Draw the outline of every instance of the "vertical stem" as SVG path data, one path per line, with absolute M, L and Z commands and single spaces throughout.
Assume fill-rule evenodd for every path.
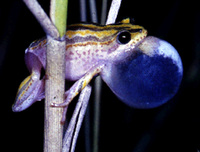
M 65 35 L 67 22 L 67 12 L 68 4 L 68 0 L 51 0 L 50 12 L 50 16 L 52 21 L 55 25 L 58 30 L 59 34 L 60 34 L 60 38 L 61 38 Z
M 94 152 L 98 152 L 98 145 L 99 139 L 98 141 L 99 129 L 99 120 L 100 112 L 99 114 L 100 110 L 100 101 L 101 85 L 101 78 L 98 76 L 95 80 L 95 85 L 94 90 L 95 94 L 94 109 L 94 128 L 93 132 L 94 130 L 93 137 L 93 147 L 92 151 Z M 96 2 L 97 1 L 93 0 L 88 1 L 90 2 L 90 16 L 93 23 L 98 23 L 98 18 L 97 13 Z
M 98 23 L 97 11 L 96 6 L 96 1 L 94 0 L 89 0 L 90 12 L 90 16 L 93 23 Z
M 47 152 L 61 152 L 62 148 L 63 127 L 61 123 L 63 108 L 54 108 L 50 106 L 52 102 L 57 103 L 62 103 L 64 100 L 64 79 L 65 77 L 63 69 L 64 62 L 65 52 L 61 51 L 65 49 L 65 41 L 61 42 L 53 39 L 49 36 L 47 40 L 48 41 L 47 52 L 47 58 L 46 77 L 47 77 L 45 89 L 45 122 L 44 151 Z
M 63 110 L 63 108 L 53 108 L 50 106 L 52 102 L 56 103 L 60 103 L 64 102 L 65 75 L 65 49 L 66 43 L 64 37 L 66 30 L 67 8 L 67 0 L 51 0 L 51 4 L 50 11 L 51 21 L 44 11 L 37 1 L 38 0 L 23 0 L 24 2 L 36 18 L 46 33 L 47 37 L 47 53 L 46 70 L 45 93 L 45 112 L 44 147 L 44 152 L 61 152 L 62 148 L 63 127 L 61 123 L 60 124 Z
M 107 2 L 109 1 L 105 0 L 102 0 L 102 4 L 101 17 L 101 24 L 104 25 L 106 20 L 107 8 Z
M 81 22 L 86 22 L 87 20 L 87 15 L 86 4 L 86 0 L 79 0 L 80 6 L 80 18 Z
M 97 77 L 95 80 L 95 98 L 94 115 L 94 141 L 93 152 L 98 152 L 99 148 L 98 149 L 99 141 L 99 132 L 100 114 L 100 107 L 101 95 L 101 91 L 102 81 L 100 77 Z M 111 5 L 108 16 L 106 23 L 106 25 L 115 23 L 121 3 L 121 0 L 113 0 L 111 4 Z M 107 1 L 105 0 L 103 0 L 102 5 L 102 9 L 101 24 L 104 24 L 105 22 L 105 17 L 104 17 L 106 13 L 107 7 Z
M 45 94 L 45 122 L 44 145 L 44 152 L 61 152 L 62 150 L 63 124 L 62 126 L 61 121 L 63 110 L 63 108 L 56 108 L 50 107 L 51 103 L 63 103 L 64 101 L 65 78 L 65 49 L 66 43 L 64 37 L 66 31 L 67 7 L 67 0 L 51 0 L 50 15 L 51 19 L 55 25 L 58 30 L 60 36 L 59 38 L 61 41 L 56 40 L 53 38 L 47 35 L 47 58 L 46 71 Z
M 99 133 L 100 117 L 100 110 L 101 94 L 102 81 L 99 75 L 95 80 L 95 89 L 94 87 L 95 92 L 95 96 L 94 111 L 94 128 L 93 143 L 93 152 L 98 152 L 99 146 Z
M 85 114 L 84 127 L 85 125 L 84 130 L 85 128 L 84 135 L 85 133 L 84 137 L 86 138 L 84 138 L 85 142 L 85 151 L 87 152 L 91 152 L 91 147 L 90 145 L 91 141 L 90 136 L 90 112 L 89 105 L 88 107 Z M 79 0 L 80 6 L 80 21 L 82 22 L 86 22 L 87 20 L 87 13 L 86 4 L 86 0 Z

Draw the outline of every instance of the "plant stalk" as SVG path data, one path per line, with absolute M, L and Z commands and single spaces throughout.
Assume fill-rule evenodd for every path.
M 59 34 L 59 40 L 54 40 L 51 36 L 47 36 L 47 43 L 48 41 L 47 52 L 46 78 L 45 87 L 45 122 L 44 145 L 44 152 L 61 152 L 62 150 L 63 125 L 62 123 L 61 125 L 61 121 L 63 110 L 64 109 L 59 107 L 55 107 L 57 108 L 51 107 L 51 103 L 63 103 L 64 101 L 65 79 L 65 49 L 66 43 L 64 37 L 66 30 L 67 8 L 67 0 L 51 0 L 50 13 L 51 20 L 58 30 Z
M 48 36 L 47 40 L 48 44 L 47 49 L 47 61 L 46 72 L 45 91 L 45 120 L 44 147 L 44 152 L 61 152 L 62 148 L 63 126 L 61 123 L 63 108 L 57 108 L 51 107 L 51 103 L 62 103 L 64 100 L 64 79 L 65 77 L 63 69 L 65 53 L 65 52 L 62 51 L 65 49 L 65 42 L 63 41 L 61 42 L 54 39 Z

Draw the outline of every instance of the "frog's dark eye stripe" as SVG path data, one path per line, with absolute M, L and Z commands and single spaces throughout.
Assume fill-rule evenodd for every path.
M 78 36 L 78 35 L 72 38 L 68 38 L 66 37 L 67 44 L 69 44 L 82 43 L 90 41 L 95 42 L 103 42 L 111 40 L 117 33 L 115 33 L 112 35 L 106 36 L 102 38 L 96 37 L 98 36 L 90 35 L 84 37 L 82 36 Z
M 78 26 L 70 26 L 66 29 L 69 30 L 73 31 L 82 30 L 90 30 L 95 32 L 96 31 L 114 30 L 118 30 L 119 31 L 125 29 L 129 29 L 130 27 L 129 26 L 125 27 L 127 26 L 119 27 L 114 27 L 114 24 L 113 27 L 99 26 L 95 26 L 95 27 L 92 25 L 88 26 L 90 25 L 86 26 L 84 26 L 80 24 L 76 25 Z

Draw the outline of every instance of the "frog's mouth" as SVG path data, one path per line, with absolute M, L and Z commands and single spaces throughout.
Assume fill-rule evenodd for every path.
M 147 37 L 148 36 L 145 36 L 141 38 L 140 41 L 136 42 L 133 41 L 130 45 L 130 49 L 126 49 L 125 52 L 127 53 L 129 52 L 132 53 L 137 51 L 142 49 L 140 47 Z M 142 52 L 143 51 L 141 51 L 141 52 Z M 139 51 L 139 52 L 140 52 L 140 51 Z
M 141 38 L 139 42 L 136 42 L 138 43 L 133 45 L 135 45 L 135 49 L 140 49 L 140 45 L 142 45 L 145 40 L 146 40 L 147 36 L 143 36 L 145 37 Z

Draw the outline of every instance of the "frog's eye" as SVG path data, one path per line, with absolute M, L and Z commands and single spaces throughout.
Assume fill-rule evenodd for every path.
M 126 31 L 122 31 L 124 32 L 119 33 L 117 37 L 117 42 L 120 44 L 126 44 L 131 40 L 131 36 L 130 32 Z

